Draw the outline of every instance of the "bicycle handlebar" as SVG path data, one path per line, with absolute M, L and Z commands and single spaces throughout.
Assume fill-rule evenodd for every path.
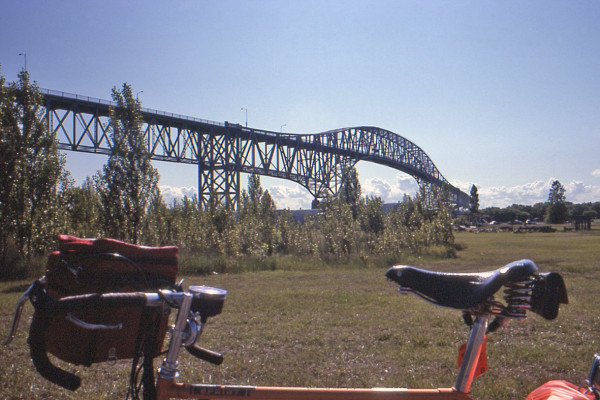
M 47 355 L 46 342 L 46 332 L 54 315 L 83 309 L 106 308 L 128 306 L 137 306 L 142 307 L 147 304 L 148 298 L 146 294 L 134 292 L 132 293 L 114 293 L 101 295 L 97 294 L 66 297 L 59 300 L 47 300 L 38 302 L 35 309 L 41 311 L 35 314 L 31 323 L 28 341 L 32 361 L 37 371 L 46 379 L 68 390 L 75 391 L 81 384 L 81 378 L 52 364 Z
M 80 310 L 99 309 L 121 307 L 145 307 L 148 303 L 149 297 L 146 293 L 140 292 L 126 292 L 124 293 L 88 294 L 65 297 L 58 300 L 52 300 L 44 306 L 44 311 L 50 314 L 57 314 Z
M 68 390 L 74 391 L 80 387 L 81 383 L 81 378 L 52 364 L 47 355 L 45 339 L 46 339 L 46 331 L 50 322 L 49 316 L 34 315 L 30 327 L 30 332 L 28 342 L 30 349 L 30 354 L 34 365 L 39 374 L 46 379 Z
M 191 310 L 195 313 L 199 313 L 203 321 L 221 312 L 227 291 L 220 289 L 200 286 L 190 287 L 190 293 L 167 291 L 160 291 L 156 293 L 130 292 L 122 293 L 88 294 L 66 297 L 56 300 L 50 299 L 40 282 L 35 282 L 29 296 L 36 310 L 30 328 L 30 335 L 28 340 L 31 358 L 36 369 L 46 379 L 64 388 L 74 391 L 81 385 L 81 379 L 75 375 L 59 368 L 52 364 L 47 355 L 46 342 L 46 332 L 53 317 L 59 314 L 64 314 L 74 311 L 126 307 L 159 307 L 166 304 L 172 307 L 179 307 L 185 295 L 192 294 Z M 185 347 L 188 352 L 199 359 L 218 365 L 223 362 L 223 356 L 219 353 L 192 344 Z

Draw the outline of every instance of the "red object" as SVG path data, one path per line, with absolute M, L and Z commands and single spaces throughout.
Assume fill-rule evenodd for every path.
M 526 400 L 595 400 L 593 393 L 583 393 L 585 389 L 580 389 L 575 385 L 563 380 L 555 380 L 547 382 L 535 390 L 527 396 Z
M 114 239 L 106 238 L 92 239 L 82 238 L 66 235 L 58 235 L 58 249 L 61 256 L 78 255 L 76 256 L 99 254 L 119 254 L 139 264 L 144 271 L 149 274 L 158 273 L 163 276 L 175 278 L 178 269 L 177 260 L 178 246 L 150 247 L 136 245 Z M 52 264 L 49 262 L 49 270 Z
M 480 376 L 488 370 L 487 357 L 486 351 L 487 341 L 487 336 L 485 336 L 484 341 L 482 345 L 477 364 L 473 378 Z M 460 368 L 466 351 L 467 343 L 465 343 L 459 348 L 458 359 L 458 367 Z

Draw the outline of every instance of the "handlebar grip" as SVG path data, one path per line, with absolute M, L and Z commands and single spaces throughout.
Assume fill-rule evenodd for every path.
M 34 365 L 39 374 L 46 379 L 66 389 L 73 391 L 79 388 L 81 384 L 81 380 L 78 376 L 54 366 L 50 361 L 47 355 L 45 339 L 47 330 L 50 320 L 49 315 L 40 315 L 34 314 L 30 327 L 28 342 L 30 349 L 30 354 Z
M 45 308 L 52 313 L 62 313 L 79 310 L 100 309 L 118 307 L 128 307 L 132 306 L 142 307 L 147 304 L 147 298 L 144 292 L 127 292 L 125 293 L 89 294 L 64 297 L 58 300 L 54 301 Z
M 202 360 L 206 361 L 215 365 L 221 365 L 224 360 L 223 355 L 214 351 L 204 348 L 194 344 L 194 345 L 187 346 L 185 347 L 188 352 L 194 356 Z

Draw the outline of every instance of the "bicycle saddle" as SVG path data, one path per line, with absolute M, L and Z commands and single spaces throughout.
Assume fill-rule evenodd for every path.
M 478 273 L 447 273 L 430 271 L 408 266 L 392 266 L 386 273 L 386 277 L 400 285 L 401 289 L 406 289 L 413 292 L 437 305 L 464 310 L 474 307 L 488 299 L 504 285 L 530 278 L 538 268 L 533 261 L 525 259 L 516 261 L 494 271 Z

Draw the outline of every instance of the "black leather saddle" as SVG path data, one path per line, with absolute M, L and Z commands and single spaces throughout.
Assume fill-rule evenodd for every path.
M 388 269 L 386 277 L 395 282 L 403 289 L 407 289 L 438 305 L 464 310 L 474 307 L 482 303 L 492 296 L 504 285 L 529 279 L 537 271 L 537 267 L 533 261 L 525 259 L 513 262 L 503 267 L 493 271 L 478 273 L 446 273 L 430 271 L 408 266 L 395 266 Z

